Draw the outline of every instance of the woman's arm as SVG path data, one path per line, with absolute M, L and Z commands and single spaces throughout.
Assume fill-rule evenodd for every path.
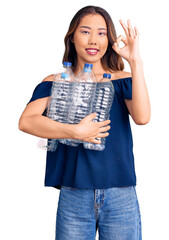
M 150 121 L 151 111 L 150 102 L 147 88 L 146 83 L 144 77 L 143 67 L 143 63 L 141 59 L 137 59 L 130 62 L 131 71 L 132 75 L 132 100 L 126 100 L 125 98 L 125 102 L 129 110 L 130 114 L 135 122 L 136 123 L 140 125 L 146 124 Z
M 47 104 L 49 100 L 49 97 L 44 97 L 46 98 L 41 98 L 31 102 L 27 105 L 21 116 L 19 120 L 18 126 L 19 130 L 39 137 L 46 138 L 52 138 L 56 139 L 63 138 L 70 138 L 68 139 L 76 138 L 78 132 L 77 128 L 77 124 L 73 124 L 71 125 L 58 122 L 52 120 L 42 115 L 46 108 L 47 108 Z M 44 78 L 42 82 L 47 81 L 53 81 L 54 74 L 52 74 Z
M 58 138 L 56 139 L 63 138 L 68 138 L 72 139 L 77 137 L 77 124 L 73 124 L 71 125 L 54 121 L 42 115 L 47 105 L 48 97 L 44 98 L 41 98 L 29 103 L 23 112 L 19 120 L 19 125 L 18 123 L 19 130 L 39 137 L 46 138 Z
M 100 140 L 95 139 L 98 138 L 102 138 L 106 137 L 110 134 L 107 132 L 110 128 L 109 124 L 111 120 L 107 120 L 99 122 L 93 122 L 93 120 L 96 116 L 96 114 L 92 114 L 88 115 L 77 124 L 71 124 L 61 123 L 48 118 L 42 115 L 46 108 L 48 103 L 49 97 L 44 97 L 31 102 L 27 105 L 21 116 L 19 120 L 18 126 L 21 131 L 40 137 L 44 138 L 53 139 L 51 138 L 58 139 L 62 138 L 73 139 L 78 139 L 84 141 L 100 144 Z M 48 80 L 48 78 L 45 79 Z
M 126 37 L 120 35 L 116 40 L 112 47 L 120 56 L 127 60 L 130 65 L 131 69 L 132 79 L 132 100 L 125 100 L 125 102 L 132 117 L 135 123 L 140 125 L 148 123 L 150 121 L 150 117 L 151 113 L 149 96 L 144 77 L 143 67 L 143 63 L 140 56 L 139 49 L 139 33 L 137 27 L 132 28 L 131 22 L 128 18 L 127 24 L 127 26 L 121 18 L 120 22 L 125 32 L 126 36 Z M 125 45 L 122 49 L 118 45 L 122 40 Z

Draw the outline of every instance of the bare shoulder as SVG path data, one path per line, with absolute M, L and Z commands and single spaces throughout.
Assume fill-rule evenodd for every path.
M 122 71 L 118 71 L 117 75 L 117 79 L 126 78 L 132 77 L 132 74 L 130 72 Z
M 53 81 L 53 78 L 55 74 L 52 74 L 48 76 L 43 79 L 42 82 L 49 81 Z

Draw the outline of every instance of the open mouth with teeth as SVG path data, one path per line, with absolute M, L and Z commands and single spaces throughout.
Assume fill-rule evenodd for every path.
M 92 48 L 87 48 L 86 50 L 89 55 L 95 55 L 100 51 L 98 49 Z

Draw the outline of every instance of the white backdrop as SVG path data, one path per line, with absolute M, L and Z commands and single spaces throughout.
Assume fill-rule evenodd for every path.
M 139 200 L 142 220 L 143 240 L 169 239 L 168 224 L 169 207 L 168 182 L 169 184 L 168 165 L 169 158 L 168 149 L 169 120 L 168 107 L 168 91 L 169 87 L 168 66 L 168 56 L 169 52 L 168 41 L 168 21 L 169 23 L 167 1 L 136 1 L 132 0 L 110 1 L 92 0 L 80 1 L 33 0 L 25 1 L 17 0 L 0 3 L 1 41 L 0 47 L 1 105 L 1 148 L 0 171 L 0 214 L 1 222 L 0 239 L 6 240 L 10 239 L 25 240 L 53 240 L 55 235 L 55 222 L 59 191 L 53 188 L 44 187 L 46 152 L 37 148 L 37 137 L 18 131 L 18 122 L 21 114 L 30 98 L 35 87 L 45 77 L 55 72 L 62 60 L 64 49 L 64 38 L 71 20 L 75 13 L 81 8 L 88 5 L 95 5 L 105 8 L 111 16 L 116 28 L 117 36 L 126 34 L 118 21 L 122 18 L 126 23 L 129 18 L 133 26 L 137 26 L 140 33 L 140 51 L 144 66 L 145 77 L 151 103 L 151 121 L 146 125 L 136 125 L 130 117 L 133 136 L 135 164 L 137 179 L 137 193 Z M 125 60 L 125 71 L 131 71 L 128 64 Z

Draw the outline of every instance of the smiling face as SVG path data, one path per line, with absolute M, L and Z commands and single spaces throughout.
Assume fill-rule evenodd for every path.
M 81 20 L 77 28 L 74 33 L 72 41 L 74 43 L 77 54 L 77 57 L 78 63 L 84 64 L 85 63 L 93 63 L 100 62 L 100 60 L 104 55 L 106 52 L 108 45 L 107 28 L 106 23 L 103 17 L 99 14 L 91 14 L 84 16 Z

